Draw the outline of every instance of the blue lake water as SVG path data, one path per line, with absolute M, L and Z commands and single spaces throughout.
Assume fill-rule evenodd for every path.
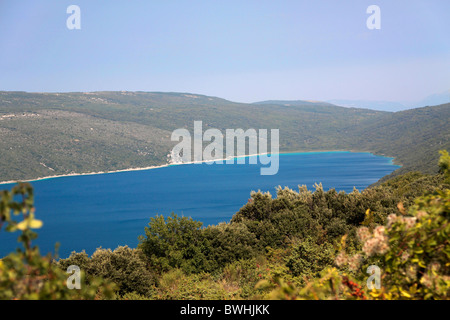
M 73 251 L 85 251 L 90 255 L 99 247 L 115 249 L 118 245 L 138 246 L 138 236 L 144 234 L 144 228 L 155 214 L 169 215 L 172 211 L 179 215 L 189 216 L 207 225 L 229 220 L 249 199 L 251 190 L 269 191 L 274 196 L 276 186 L 286 186 L 298 191 L 298 185 L 306 185 L 310 190 L 315 183 L 321 182 L 325 190 L 333 188 L 339 191 L 351 192 L 354 187 L 361 190 L 400 167 L 392 164 L 392 159 L 367 153 L 341 152 L 281 153 L 278 174 L 271 176 L 260 175 L 260 165 L 240 164 L 229 165 L 221 164 L 195 164 L 179 165 L 147 170 L 55 178 L 31 182 L 35 190 L 36 218 L 43 220 L 44 226 L 38 230 L 39 237 L 33 242 L 41 248 L 41 253 L 54 252 L 54 244 L 60 242 L 59 257 L 66 257 Z M 19 233 L 8 234 L 3 229 L 0 233 L 0 257 L 14 251 L 18 244 L 16 240 Z M 10 189 L 13 185 L 0 185 L 0 190 Z

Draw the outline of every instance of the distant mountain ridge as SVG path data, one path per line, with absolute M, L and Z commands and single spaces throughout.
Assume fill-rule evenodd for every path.
M 382 111 L 395 112 L 422 107 L 438 105 L 443 104 L 450 103 L 450 89 L 441 93 L 434 94 L 430 95 L 419 101 L 410 102 L 388 101 L 381 101 L 373 100 L 375 101 L 365 100 L 353 100 L 339 99 L 327 100 L 326 102 L 336 105 L 340 106 L 358 108 L 362 108 Z
M 274 105 L 293 106 L 337 106 L 333 104 L 332 103 L 320 101 L 302 100 L 265 100 L 267 101 L 256 102 L 252 104 L 270 105 Z
M 430 106 L 443 104 L 450 103 L 450 89 L 444 92 L 427 96 L 426 98 L 415 104 L 413 104 L 413 107 L 415 107 Z
M 410 110 L 393 113 L 373 110 L 341 107 L 327 103 L 311 101 L 299 101 L 287 103 L 276 100 L 254 104 L 238 103 L 219 98 L 190 93 L 136 92 L 123 91 L 101 92 L 44 93 L 0 92 L 0 181 L 32 179 L 52 175 L 119 170 L 165 164 L 168 160 L 167 156 L 175 144 L 170 138 L 172 131 L 179 128 L 185 128 L 192 131 L 194 121 L 202 119 L 204 128 L 217 128 L 222 131 L 229 128 L 255 128 L 280 129 L 280 152 L 342 150 L 367 151 L 394 157 L 396 162 L 404 166 L 395 173 L 411 170 L 419 170 L 430 173 L 437 171 L 438 149 L 450 149 L 450 104 Z
M 340 106 L 354 108 L 359 108 L 375 110 L 382 111 L 390 112 L 394 112 L 401 111 L 409 109 L 410 108 L 399 102 L 385 101 L 381 101 L 359 100 L 340 100 L 330 100 L 326 102 L 331 103 Z

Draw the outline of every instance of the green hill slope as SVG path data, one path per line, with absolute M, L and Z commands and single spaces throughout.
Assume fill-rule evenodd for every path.
M 401 170 L 417 169 L 430 173 L 437 170 L 435 149 L 449 148 L 449 105 L 431 107 L 392 113 L 361 109 L 339 107 L 329 104 L 299 101 L 292 107 L 275 103 L 259 104 L 237 103 L 214 97 L 185 93 L 130 92 L 56 93 L 0 92 L 0 181 L 37 178 L 43 176 L 72 173 L 116 170 L 162 164 L 167 163 L 167 156 L 174 144 L 170 139 L 171 132 L 175 129 L 184 127 L 192 131 L 194 120 L 202 120 L 204 128 L 232 129 L 265 128 L 280 128 L 280 151 L 353 150 L 370 151 L 395 157 L 405 167 Z
M 437 163 L 439 156 L 438 150 L 450 149 L 450 103 L 436 106 L 420 108 L 393 113 L 384 114 L 380 119 L 372 122 L 366 122 L 362 127 L 357 128 L 355 136 L 358 138 L 352 143 L 353 148 L 361 148 L 372 151 L 379 154 L 386 154 L 394 156 L 397 162 L 404 166 L 395 172 L 395 175 L 413 170 L 420 171 L 431 174 L 437 172 Z

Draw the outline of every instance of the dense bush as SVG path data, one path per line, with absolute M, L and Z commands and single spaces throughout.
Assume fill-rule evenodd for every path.
M 133 249 L 126 246 L 124 247 L 119 247 L 114 250 L 98 248 L 90 258 L 85 252 L 78 253 L 74 252 L 66 259 L 60 259 L 57 265 L 65 271 L 69 265 L 76 265 L 85 271 L 87 284 L 92 278 L 99 277 L 114 283 L 117 285 L 119 295 L 124 295 L 128 293 L 133 293 L 145 296 L 152 296 L 156 280 L 155 274 L 151 272 L 140 249 Z
M 205 271 L 212 272 L 220 270 L 228 264 L 243 259 L 248 259 L 253 257 L 258 254 L 261 250 L 258 245 L 258 242 L 255 235 L 249 230 L 245 224 L 229 224 L 223 223 L 216 226 L 210 226 L 203 230 L 204 240 L 204 252 L 208 267 Z
M 323 270 L 320 276 L 310 282 L 305 286 L 301 287 L 278 281 L 276 287 L 267 296 L 272 298 L 295 299 L 389 299 L 449 299 L 450 285 L 450 245 L 449 241 L 450 231 L 450 189 L 447 187 L 440 189 L 433 188 L 433 191 L 415 199 L 414 204 L 407 210 L 401 202 L 397 205 L 397 213 L 388 215 L 385 225 L 373 226 L 373 213 L 368 209 L 364 223 L 366 225 L 357 229 L 358 238 L 361 243 L 361 249 L 357 252 L 349 253 L 345 245 L 345 236 L 342 240 L 343 245 L 340 252 L 336 258 L 335 263 L 340 269 L 329 267 Z M 366 286 L 367 275 L 365 272 L 370 265 L 378 266 L 381 270 L 380 289 L 375 288 L 363 290 Z M 450 174 L 450 157 L 447 152 L 442 152 L 440 163 L 443 175 L 448 182 Z M 399 178 L 388 183 L 403 186 Z M 268 286 L 266 281 L 258 286 Z M 410 179 L 412 175 L 407 175 L 406 180 Z
M 201 229 L 202 223 L 186 217 L 179 217 L 175 214 L 171 214 L 166 220 L 162 215 L 152 218 L 148 227 L 145 227 L 145 237 L 141 236 L 140 239 L 139 247 L 148 257 L 151 268 L 159 272 L 170 270 L 172 268 L 180 268 L 188 273 L 204 271 L 206 264 L 205 254 L 203 250 L 204 237 Z
M 292 254 L 288 257 L 286 265 L 294 276 L 300 276 L 310 278 L 319 276 L 320 272 L 325 268 L 334 264 L 335 250 L 332 244 L 328 243 L 320 245 L 316 243 L 309 238 L 294 244 L 291 250 Z

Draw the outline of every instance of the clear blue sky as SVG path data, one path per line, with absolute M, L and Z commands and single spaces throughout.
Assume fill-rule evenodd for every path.
M 424 0 L 369 0 L 324 1 L 206 0 L 202 1 L 190 0 L 132 0 L 70 0 L 0 0 L 0 90 L 16 90 L 38 92 L 90 91 L 109 90 L 190 92 L 215 96 L 242 102 L 251 102 L 269 99 L 358 99 L 403 101 L 420 99 L 430 94 L 450 90 L 450 1 Z M 70 30 L 66 28 L 67 6 L 75 4 L 81 8 L 81 30 Z M 377 4 L 381 10 L 381 30 L 369 30 L 366 26 L 367 6 Z

